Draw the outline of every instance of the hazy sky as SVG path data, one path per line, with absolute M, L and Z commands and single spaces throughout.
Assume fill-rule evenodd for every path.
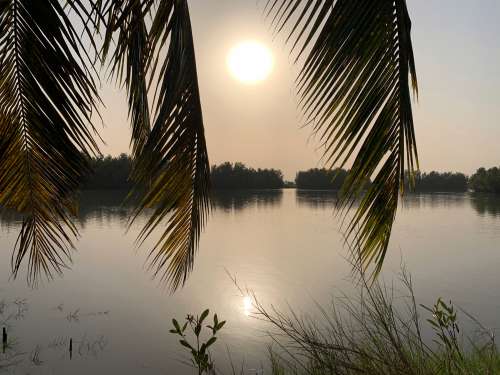
M 292 81 L 298 68 L 293 66 L 282 37 L 274 38 L 255 0 L 190 0 L 207 141 L 211 164 L 227 161 L 241 161 L 252 167 L 274 167 L 282 170 L 288 179 L 293 179 L 297 170 L 320 166 L 321 152 L 308 127 L 303 128 Z M 500 0 L 407 0 L 413 23 L 413 37 L 421 97 L 414 107 L 417 137 L 422 171 L 439 170 L 462 171 L 469 174 L 479 167 L 500 165 L 500 28 Z M 228 72 L 226 64 L 227 53 L 235 44 L 248 39 L 257 40 L 267 45 L 275 56 L 275 67 L 269 79 L 257 85 L 249 86 L 236 81 Z M 100 132 L 107 144 L 101 148 L 104 153 L 116 154 L 128 151 L 130 135 L 124 94 L 112 86 L 104 86 L 102 96 L 108 108 L 103 112 L 105 127 Z

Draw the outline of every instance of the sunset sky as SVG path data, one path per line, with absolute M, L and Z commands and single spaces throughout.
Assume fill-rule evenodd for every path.
M 193 0 L 190 2 L 208 147 L 212 164 L 227 161 L 240 161 L 252 167 L 274 167 L 282 170 L 287 179 L 293 179 L 297 170 L 320 166 L 321 151 L 308 126 L 304 128 L 293 83 L 297 69 L 293 64 L 282 35 L 274 37 L 268 21 L 262 15 L 263 0 Z M 470 174 L 481 166 L 489 167 L 500 164 L 500 100 L 497 91 L 500 86 L 500 22 L 500 0 L 407 0 L 413 22 L 413 39 L 420 89 L 420 98 L 414 109 L 421 170 L 460 171 Z M 256 40 L 268 47 L 274 58 L 274 66 L 269 78 L 258 84 L 248 85 L 237 80 L 230 74 L 226 60 L 231 49 L 245 40 Z M 104 84 L 102 95 L 107 107 L 103 112 L 105 127 L 99 132 L 107 144 L 102 147 L 102 153 L 115 155 L 128 150 L 130 135 L 125 97 L 117 87 Z

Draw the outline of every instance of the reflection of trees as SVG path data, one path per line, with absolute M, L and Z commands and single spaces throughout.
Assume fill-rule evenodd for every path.
M 0 229 L 7 232 L 11 230 L 12 229 L 17 229 L 22 223 L 22 215 L 13 210 L 8 209 L 6 208 L 0 207 Z
M 484 194 L 411 194 L 406 196 L 403 201 L 403 207 L 410 208 L 423 208 L 427 207 L 436 208 L 446 208 L 463 207 L 470 204 L 477 213 L 481 215 L 490 215 L 496 217 L 500 217 L 500 196 Z
M 420 193 L 422 194 L 409 194 L 405 195 L 402 201 L 402 208 L 416 209 L 425 208 L 450 208 L 463 207 L 469 204 L 470 197 L 467 193 L 461 194 L 454 193 L 452 194 Z M 337 201 L 337 193 L 332 191 L 318 190 L 296 190 L 296 198 L 297 204 L 309 207 L 315 209 L 334 209 Z M 500 209 L 500 197 L 495 200 L 492 196 L 486 201 L 484 196 L 480 202 L 474 203 L 474 195 L 472 199 L 473 204 L 480 204 L 485 205 L 486 212 L 494 212 L 498 213 Z M 357 202 L 353 202 L 353 207 L 357 207 Z
M 89 221 L 96 221 L 100 223 L 118 221 L 121 223 L 125 223 L 129 220 L 131 212 L 133 208 L 126 199 L 128 191 L 98 190 L 100 191 L 85 191 L 81 193 L 79 200 L 79 221 L 84 226 Z
M 489 215 L 495 217 L 500 217 L 500 196 L 496 195 L 491 195 L 473 194 L 470 201 L 472 206 L 477 212 L 480 216 Z
M 468 204 L 468 195 L 464 193 L 465 194 L 455 193 L 450 194 L 442 193 L 418 193 L 416 194 L 409 194 L 405 195 L 402 201 L 402 208 L 411 208 L 415 209 L 424 208 L 447 208 L 462 207 Z
M 296 190 L 296 201 L 299 206 L 306 206 L 315 209 L 334 208 L 337 201 L 338 193 L 334 191 L 328 190 Z
M 102 223 L 116 221 L 126 223 L 130 216 L 132 209 L 131 204 L 126 201 L 127 191 L 101 190 L 97 191 L 85 191 L 81 192 L 78 201 L 78 220 L 83 227 L 90 220 Z M 14 211 L 3 208 L 0 211 L 0 228 L 5 229 L 16 228 L 22 224 L 22 216 Z
M 118 222 L 124 224 L 128 222 L 132 209 L 131 203 L 126 203 L 127 191 L 86 191 L 81 193 L 79 203 L 79 221 L 84 227 L 88 221 L 103 223 Z M 469 204 L 481 215 L 488 214 L 494 216 L 500 216 L 500 196 L 481 194 L 435 194 L 426 193 L 422 194 L 407 194 L 402 201 L 403 208 L 445 208 L 462 207 Z M 211 196 L 216 210 L 231 211 L 237 211 L 254 206 L 259 207 L 268 207 L 281 205 L 283 197 L 283 190 L 215 190 Z M 337 198 L 337 192 L 325 190 L 297 190 L 296 192 L 296 203 L 300 206 L 306 206 L 313 209 L 334 209 Z M 22 219 L 20 215 L 10 210 L 0 209 L 0 226 L 1 230 L 18 229 Z
M 81 193 L 79 198 L 78 217 L 80 224 L 84 227 L 89 221 L 96 222 L 100 224 L 107 223 L 118 222 L 125 225 L 128 221 L 132 212 L 133 207 L 131 203 L 126 200 L 127 196 L 127 191 L 100 190 L 98 191 L 85 191 Z M 213 192 L 212 197 L 215 209 L 220 209 L 228 211 L 237 210 L 241 210 L 252 206 L 263 207 L 279 205 L 281 203 L 283 194 L 282 190 L 221 190 Z M 0 228 L 9 230 L 11 228 L 16 229 L 20 226 L 22 219 L 20 215 L 10 210 L 2 209 L 0 212 Z
M 283 195 L 282 190 L 219 190 L 213 192 L 212 199 L 215 209 L 220 209 L 226 211 L 237 211 L 253 206 L 260 207 L 275 206 L 281 204 Z

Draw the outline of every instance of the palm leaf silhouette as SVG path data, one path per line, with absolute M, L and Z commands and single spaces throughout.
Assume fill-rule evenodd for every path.
M 152 213 L 137 239 L 141 243 L 163 222 L 167 223 L 164 233 L 150 251 L 150 268 L 174 290 L 184 283 L 193 266 L 200 234 L 209 211 L 209 164 L 205 140 L 192 33 L 187 0 L 167 0 L 159 2 L 155 7 L 151 1 L 128 0 L 116 3 L 109 11 L 107 26 L 109 31 L 105 44 L 105 49 L 114 31 L 119 30 L 115 51 L 112 57 L 112 71 L 127 86 L 129 94 L 129 107 L 133 129 L 132 138 L 134 161 L 132 178 L 138 185 L 133 194 L 140 197 L 132 221 L 148 207 Z M 144 18 L 148 14 L 152 15 L 150 31 L 146 29 Z M 154 91 L 151 107 L 148 102 L 148 91 Z M 152 85 L 153 80 L 157 81 L 157 85 Z
M 119 0 L 65 1 L 64 8 L 58 0 L 0 0 L 0 203 L 24 214 L 24 221 L 13 256 L 13 269 L 16 276 L 23 259 L 28 255 L 28 280 L 35 283 L 40 273 L 60 272 L 70 257 L 72 239 L 78 232 L 71 218 L 74 206 L 73 195 L 89 168 L 88 159 L 98 152 L 91 117 L 99 100 L 89 57 L 72 21 L 80 20 L 84 34 L 90 36 L 104 26 L 103 56 L 110 58 L 110 74 L 127 89 L 130 121 L 132 125 L 133 180 L 138 184 L 134 192 L 140 199 L 131 221 L 146 210 L 152 214 L 137 239 L 142 242 L 164 221 L 167 227 L 150 252 L 150 267 L 174 290 L 184 283 L 192 268 L 200 234 L 210 209 L 209 192 L 209 165 L 205 140 L 192 33 L 187 0 Z M 379 271 L 388 246 L 392 226 L 403 187 L 405 168 L 413 173 L 418 164 L 412 113 L 409 76 L 416 93 L 417 83 L 410 34 L 410 23 L 405 0 L 266 0 L 266 10 L 279 31 L 290 25 L 290 36 L 298 60 L 305 59 L 297 81 L 302 107 L 324 147 L 326 165 L 341 167 L 352 161 L 351 172 L 344 185 L 344 192 L 338 204 L 347 210 L 363 188 L 368 177 L 374 179 L 347 225 L 347 238 L 361 245 L 363 265 L 375 264 Z M 91 50 L 98 48 L 90 37 Z
M 103 59 L 107 58 L 113 47 L 113 51 L 110 61 L 110 71 L 119 84 L 124 84 L 128 93 L 129 116 L 131 120 L 132 134 L 131 142 L 132 150 L 132 155 L 135 159 L 141 152 L 150 132 L 150 114 L 148 97 L 147 78 L 148 70 L 146 65 L 148 61 L 150 52 L 149 37 L 146 25 L 146 16 L 154 1 L 127 0 L 125 1 L 109 1 L 102 5 L 101 9 L 102 17 L 105 23 L 106 29 L 102 51 Z M 118 31 L 118 37 L 114 46 L 113 36 Z
M 339 205 L 345 215 L 365 185 L 366 178 L 373 178 L 373 182 L 364 195 L 352 218 L 347 218 L 346 239 L 360 245 L 362 262 L 365 267 L 375 263 L 374 275 L 380 271 L 388 246 L 393 222 L 397 211 L 399 195 L 403 193 L 405 168 L 409 170 L 411 175 L 419 168 L 412 114 L 409 77 L 415 93 L 418 93 L 415 66 L 410 35 L 411 24 L 405 0 L 318 0 L 314 1 L 296 0 L 266 0 L 265 10 L 272 19 L 277 31 L 282 31 L 287 24 L 292 29 L 287 38 L 292 40 L 297 59 L 304 58 L 304 64 L 299 73 L 297 84 L 303 110 L 308 122 L 312 123 L 324 149 L 324 160 L 328 167 L 343 167 L 352 160 L 351 172 L 345 182 Z
M 29 0 L 1 0 L 0 5 L 0 204 L 15 209 L 23 214 L 23 223 L 12 257 L 13 274 L 17 275 L 23 259 L 28 256 L 28 281 L 35 284 L 43 272 L 50 278 L 54 273 L 60 273 L 70 258 L 72 239 L 78 233 L 71 217 L 74 212 L 73 195 L 88 170 L 88 159 L 99 151 L 93 136 L 95 131 L 91 122 L 91 114 L 99 100 L 92 72 L 89 67 L 92 62 L 83 47 L 80 36 L 75 30 L 67 12 L 73 12 L 74 17 L 86 20 L 89 15 L 80 1 L 68 2 L 65 10 L 58 0 L 33 1 Z M 84 24 L 84 31 L 90 32 L 88 24 Z

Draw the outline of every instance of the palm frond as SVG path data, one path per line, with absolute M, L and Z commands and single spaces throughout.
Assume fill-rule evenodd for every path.
M 23 214 L 23 224 L 12 257 L 13 272 L 16 277 L 24 258 L 28 256 L 28 281 L 35 284 L 43 272 L 50 277 L 55 273 L 60 273 L 70 259 L 72 240 L 78 232 L 72 221 L 75 205 L 72 197 L 84 176 L 89 171 L 88 158 L 98 152 L 98 147 L 94 139 L 95 130 L 91 122 L 92 111 L 97 111 L 98 97 L 90 60 L 78 34 L 68 16 L 69 10 L 86 22 L 86 15 L 80 11 L 85 8 L 79 0 L 68 1 L 65 8 L 56 0 L 33 1 L 29 0 L 1 0 L 0 5 L 0 204 L 14 209 Z
M 154 115 L 151 131 L 140 153 L 136 158 L 133 176 L 139 187 L 137 191 L 142 194 L 134 218 L 148 207 L 152 209 L 152 215 L 140 233 L 139 238 L 140 243 L 157 227 L 166 220 L 165 232 L 150 251 L 150 267 L 174 290 L 183 284 L 192 269 L 201 231 L 204 225 L 210 207 L 209 198 L 209 164 L 205 140 L 194 48 L 187 0 L 166 0 L 159 3 L 149 33 L 150 53 L 147 65 L 149 77 L 159 77 L 154 96 L 153 111 Z
M 325 149 L 324 160 L 328 167 L 342 167 L 352 161 L 351 171 L 345 182 L 339 204 L 344 214 L 364 187 L 367 178 L 372 178 L 373 182 L 363 196 L 354 216 L 347 221 L 346 238 L 362 247 L 361 257 L 364 266 L 375 265 L 375 274 L 380 271 L 388 246 L 392 227 L 398 206 L 399 195 L 403 193 L 405 168 L 413 173 L 418 166 L 418 160 L 413 120 L 409 78 L 415 94 L 418 94 L 415 66 L 410 35 L 411 23 L 405 0 L 266 0 L 266 12 L 271 17 L 278 31 L 284 30 L 287 24 L 290 28 L 289 39 L 294 40 L 294 47 L 297 51 L 297 59 L 304 58 L 304 64 L 299 73 L 297 84 L 301 102 L 307 121 L 314 124 L 314 130 Z
M 116 78 L 117 82 L 122 83 L 126 86 L 128 97 L 129 116 L 131 120 L 132 130 L 131 144 L 133 157 L 136 158 L 140 153 L 150 133 L 150 115 L 148 99 L 147 76 L 147 63 L 150 51 L 148 37 L 148 32 L 145 19 L 148 12 L 153 4 L 152 0 L 116 0 L 106 2 L 101 11 L 104 15 L 106 26 L 106 31 L 102 53 L 105 60 L 113 47 L 110 65 L 111 74 Z M 113 36 L 118 31 L 118 36 L 115 46 Z

